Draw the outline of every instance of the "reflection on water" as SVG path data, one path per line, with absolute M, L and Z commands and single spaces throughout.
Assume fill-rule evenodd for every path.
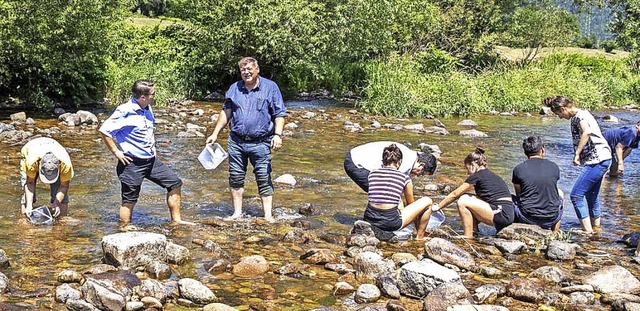
M 321 211 L 311 219 L 311 226 L 319 238 L 308 245 L 282 245 L 278 238 L 290 229 L 288 222 L 268 225 L 255 220 L 228 224 L 216 220 L 232 213 L 225 161 L 217 170 L 204 171 L 196 159 L 204 144 L 204 138 L 186 139 L 177 138 L 177 131 L 158 125 L 157 134 L 159 156 L 183 178 L 183 219 L 209 223 L 215 219 L 218 225 L 201 225 L 196 228 L 168 227 L 169 215 L 165 202 L 165 192 L 152 183 L 145 182 L 133 218 L 135 225 L 145 230 L 166 234 L 172 240 L 192 250 L 193 263 L 176 269 L 181 277 L 204 277 L 197 272 L 198 263 L 212 258 L 191 243 L 193 239 L 211 239 L 231 253 L 236 261 L 241 256 L 260 254 L 271 263 L 273 269 L 298 260 L 305 250 L 315 247 L 330 247 L 340 253 L 343 247 L 323 242 L 323 235 L 343 236 L 364 211 L 367 196 L 344 174 L 342 164 L 346 153 L 351 147 L 374 140 L 394 140 L 417 147 L 419 143 L 437 144 L 443 152 L 440 166 L 434 176 L 417 179 L 415 195 L 443 196 L 443 193 L 428 193 L 422 190 L 427 182 L 456 185 L 464 180 L 465 174 L 461 165 L 462 159 L 479 144 L 486 149 L 490 168 L 510 183 L 512 167 L 525 159 L 521 146 L 522 139 L 529 135 L 540 135 L 546 143 L 547 158 L 557 163 L 561 169 L 560 187 L 568 194 L 581 168 L 570 165 L 573 153 L 568 122 L 557 118 L 484 116 L 472 118 L 479 124 L 478 129 L 489 134 L 490 138 L 470 138 L 457 135 L 459 119 L 442 119 L 451 135 L 443 136 L 385 129 L 374 130 L 368 129 L 372 119 L 381 123 L 433 125 L 433 121 L 426 119 L 399 119 L 348 113 L 351 108 L 341 104 L 309 102 L 290 102 L 291 117 L 286 122 L 297 121 L 299 126 L 291 137 L 285 137 L 283 149 L 273 154 L 273 177 L 290 172 L 299 182 L 294 188 L 278 188 L 274 196 L 275 207 L 295 210 L 309 203 Z M 51 227 L 38 227 L 27 224 L 19 214 L 19 178 L 18 167 L 20 146 L 2 146 L 0 173 L 0 203 L 0 246 L 10 255 L 12 267 L 2 272 L 10 276 L 14 288 L 25 291 L 36 290 L 44 285 L 52 289 L 57 285 L 54 277 L 64 269 L 83 270 L 100 262 L 102 236 L 118 232 L 117 212 L 120 200 L 120 186 L 115 173 L 116 160 L 103 145 L 95 128 L 65 129 L 63 135 L 54 137 L 64 145 L 73 149 L 71 156 L 77 174 L 71 184 L 70 220 Z M 244 282 L 224 275 L 213 278 L 208 284 L 227 304 L 248 306 L 255 301 L 269 300 L 281 310 L 299 310 L 338 303 L 322 285 L 334 285 L 338 274 L 316 267 L 314 277 L 292 278 L 269 274 L 256 281 Z M 640 153 L 634 152 L 626 159 L 625 174 L 618 179 L 604 180 L 602 194 L 604 235 L 613 238 L 638 229 L 638 194 L 635 189 L 640 177 Z M 261 217 L 262 213 L 253 175 L 249 172 L 246 183 L 245 210 L 250 216 Z M 210 115 L 220 109 L 220 104 L 198 103 L 194 108 L 203 108 L 207 113 L 194 119 L 182 120 L 211 128 Z M 564 230 L 579 226 L 572 206 L 567 202 L 562 226 Z M 618 117 L 623 125 L 633 124 L 639 117 L 638 112 L 606 112 Z M 346 120 L 360 123 L 366 130 L 362 133 L 352 133 L 342 128 Z M 156 117 L 174 122 L 177 112 L 167 109 L 156 109 Z M 460 232 L 459 220 L 453 209 L 447 209 L 447 224 Z M 58 126 L 57 120 L 37 119 L 37 127 L 44 128 Z M 46 202 L 47 189 L 38 183 L 39 202 Z M 318 114 L 312 119 L 300 118 L 308 110 Z M 226 148 L 226 139 L 219 142 Z M 415 253 L 421 248 L 415 245 Z

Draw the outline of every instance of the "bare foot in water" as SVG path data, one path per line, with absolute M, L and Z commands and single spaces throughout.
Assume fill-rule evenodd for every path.
M 234 214 L 230 216 L 222 219 L 225 221 L 232 221 L 240 219 L 243 216 L 240 214 Z
M 179 221 L 173 221 L 169 224 L 172 225 L 196 225 L 196 223 L 182 220 L 177 220 Z
M 265 221 L 268 223 L 275 223 L 276 221 L 277 220 L 273 217 L 266 217 L 265 215 Z

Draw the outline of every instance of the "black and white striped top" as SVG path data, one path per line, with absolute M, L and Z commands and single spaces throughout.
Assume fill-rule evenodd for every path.
M 398 204 L 405 187 L 410 182 L 410 177 L 394 168 L 390 167 L 385 167 L 378 169 L 371 172 L 368 177 L 369 184 L 368 199 L 369 203 L 374 204 Z

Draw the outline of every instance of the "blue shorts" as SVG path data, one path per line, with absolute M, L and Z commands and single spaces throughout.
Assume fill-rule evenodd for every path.
M 524 215 L 517 204 L 514 204 L 514 208 L 515 220 L 516 223 L 520 223 L 536 225 L 540 226 L 543 229 L 553 229 L 558 222 L 560 221 L 563 215 L 562 202 L 559 208 L 559 213 L 555 218 L 551 219 L 539 219 L 532 217 Z
M 125 165 L 119 161 L 116 170 L 121 183 L 121 189 L 122 203 L 136 203 L 138 199 L 142 183 L 145 178 L 164 188 L 169 192 L 177 188 L 182 186 L 182 180 L 172 170 L 161 161 L 155 157 L 148 159 L 144 159 L 134 158 L 129 164 Z
M 364 221 L 368 222 L 379 229 L 385 231 L 395 231 L 401 229 L 403 223 L 401 213 L 398 208 L 384 209 L 375 208 L 369 204 L 365 210 L 364 217 Z

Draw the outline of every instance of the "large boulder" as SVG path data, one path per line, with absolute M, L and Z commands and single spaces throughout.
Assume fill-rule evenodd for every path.
M 393 261 L 389 259 L 385 259 L 380 255 L 373 252 L 366 251 L 357 255 L 355 259 L 354 268 L 356 271 L 356 277 L 359 282 L 364 283 L 374 283 L 377 278 L 384 275 L 391 275 L 395 270 L 395 265 Z
M 582 283 L 592 285 L 596 292 L 604 294 L 616 293 L 639 294 L 640 292 L 640 282 L 633 274 L 623 267 L 616 265 L 608 266 L 602 267 L 596 272 L 586 277 Z
M 164 284 L 157 280 L 151 279 L 146 279 L 142 280 L 140 285 L 134 288 L 134 293 L 140 297 L 152 297 L 163 303 L 168 299 L 168 293 L 166 292 Z
M 439 286 L 429 293 L 423 301 L 423 310 L 438 311 L 447 311 L 450 306 L 457 305 L 463 305 L 472 304 L 473 300 L 469 291 L 463 286 L 461 282 L 457 282 L 453 283 L 445 283 Z
M 167 254 L 166 250 L 167 240 L 165 236 L 160 234 L 144 232 L 131 231 L 104 236 L 102 240 L 103 258 L 105 262 L 117 267 L 133 269 L 140 266 L 145 267 L 150 263 L 156 260 L 166 262 L 167 258 Z
M 458 273 L 439 264 L 429 259 L 424 259 L 420 261 L 410 262 L 402 266 L 399 270 L 396 281 L 401 294 L 412 297 L 422 298 L 426 296 L 437 287 L 445 283 L 449 283 L 462 282 Z
M 99 122 L 97 117 L 92 113 L 88 111 L 80 110 L 79 109 L 76 113 L 80 120 L 80 124 L 96 125 Z
M 425 251 L 428 257 L 438 263 L 443 264 L 451 264 L 470 271 L 475 265 L 475 261 L 472 255 L 452 242 L 441 238 L 434 238 L 425 243 Z
M 531 279 L 516 277 L 507 285 L 506 289 L 509 296 L 522 301 L 534 303 L 538 302 L 542 300 L 544 296 L 544 289 L 540 281 L 535 279 Z
M 92 305 L 101 310 L 114 311 L 120 311 L 125 308 L 129 292 L 120 288 L 116 287 L 114 283 L 110 280 L 100 280 L 89 278 L 83 284 L 80 289 L 85 300 Z
M 553 234 L 551 230 L 542 229 L 542 228 L 536 225 L 516 223 L 514 223 L 506 227 L 497 233 L 497 237 L 507 240 L 517 240 L 522 241 L 526 243 L 532 243 L 536 241 L 544 240 L 548 236 Z
M 573 260 L 575 257 L 578 249 L 580 249 L 580 246 L 576 244 L 560 241 L 551 241 L 547 248 L 546 255 L 547 259 L 552 260 Z
M 178 281 L 179 289 L 180 293 L 180 297 L 187 299 L 197 304 L 203 305 L 215 302 L 217 298 L 211 290 L 200 282 L 196 280 L 188 278 L 184 278 Z

